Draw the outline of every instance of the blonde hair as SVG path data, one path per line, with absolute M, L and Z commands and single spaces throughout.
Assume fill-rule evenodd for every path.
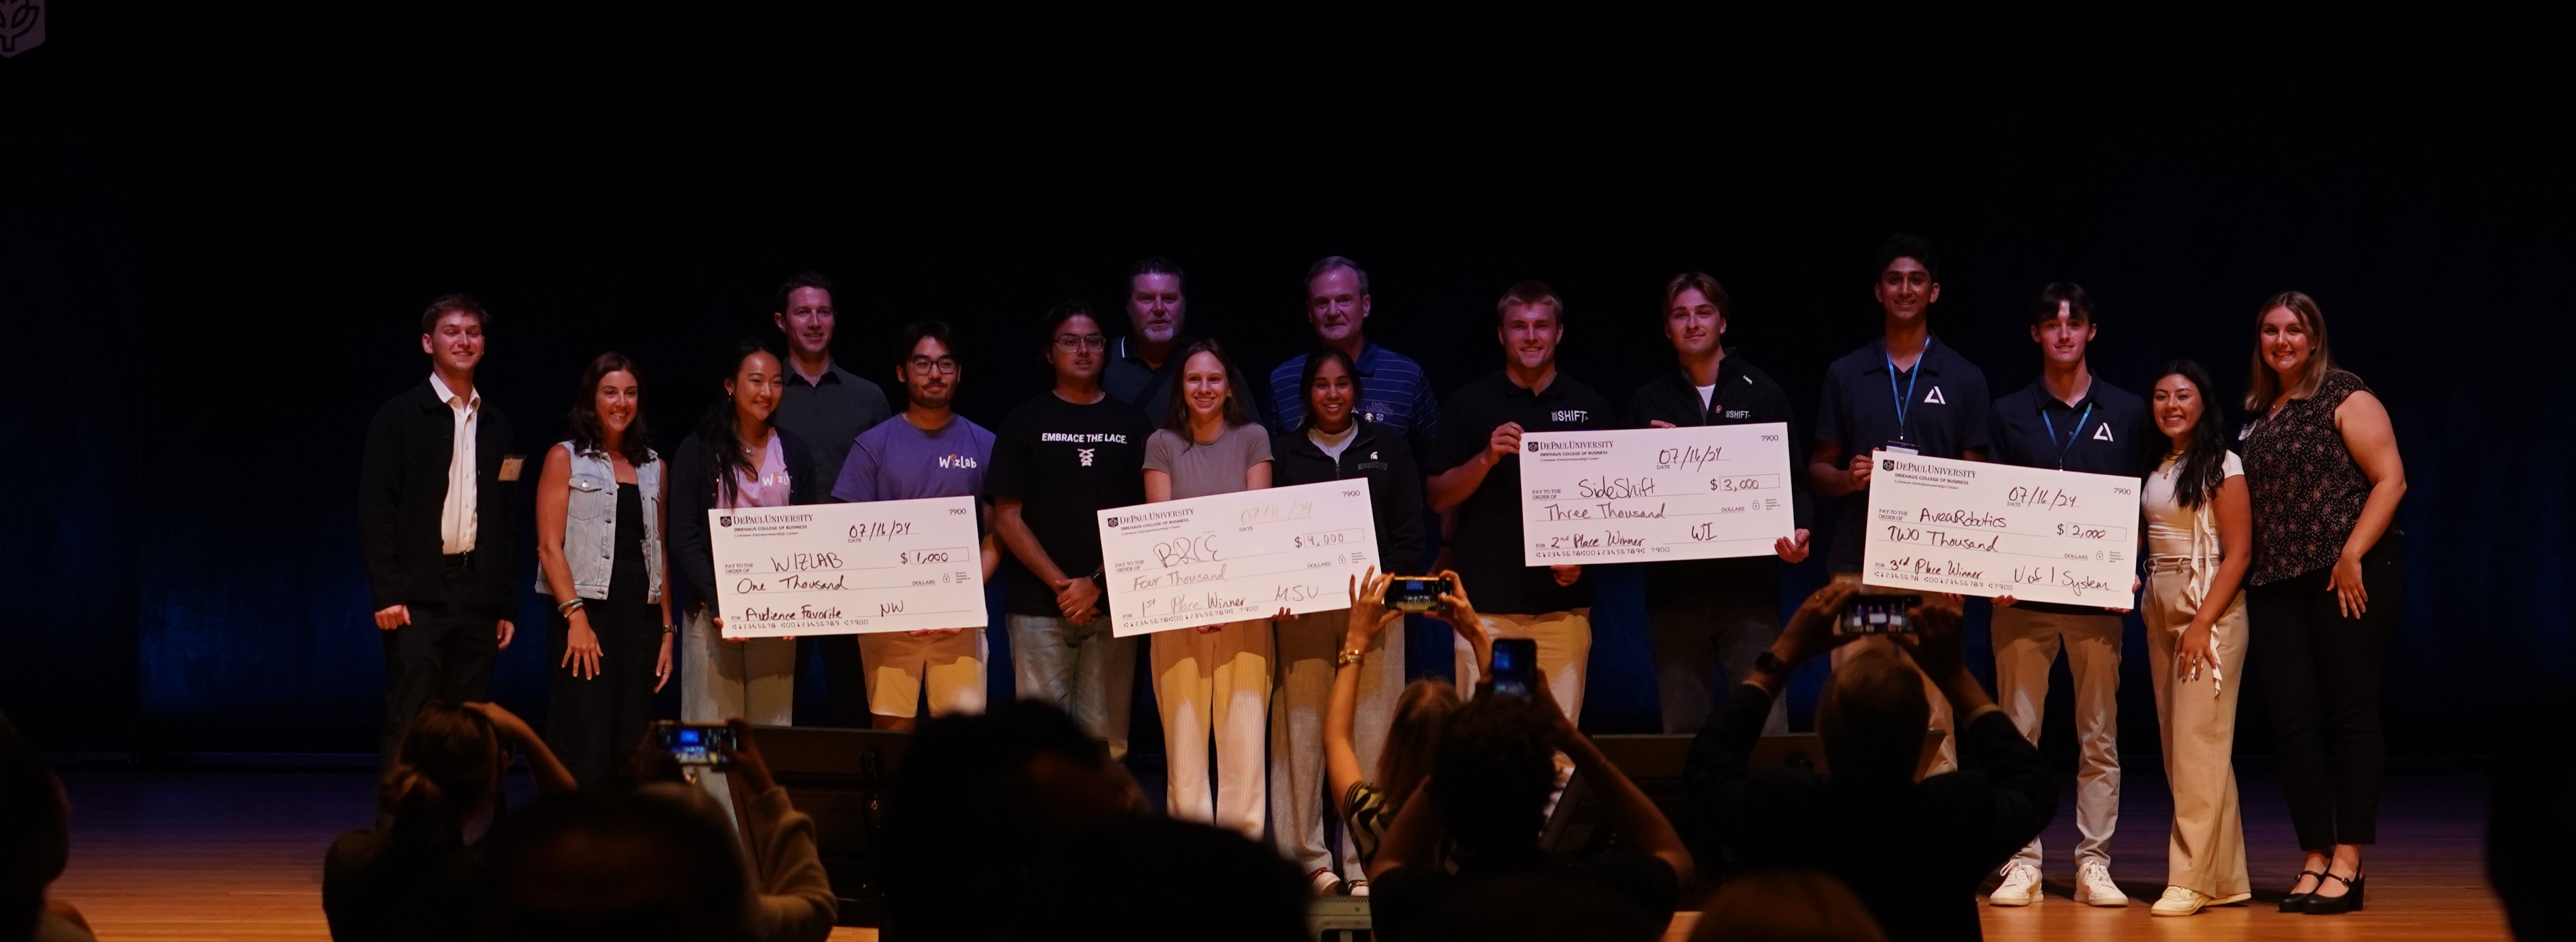
M 2265 361 L 2260 340 L 2262 325 L 2272 309 L 2288 309 L 2311 341 L 2312 352 L 2298 381 L 2288 389 L 2288 400 L 2305 400 L 2315 395 L 2327 373 L 2336 367 L 2329 354 L 2326 325 L 2319 307 L 2312 297 L 2298 291 L 2286 291 L 2273 297 L 2258 310 L 2256 326 L 2258 342 L 2252 355 L 2248 389 L 2244 407 L 2256 417 L 2267 411 L 2282 394 L 2281 380 Z

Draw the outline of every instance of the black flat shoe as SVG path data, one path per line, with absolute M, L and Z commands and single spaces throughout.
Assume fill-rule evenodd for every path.
M 2366 877 L 2358 873 L 2351 879 L 2329 874 L 2325 878 L 2343 883 L 2348 891 L 2340 897 L 2327 897 L 2310 894 L 2304 905 L 2304 913 L 2315 915 L 2332 915 L 2361 911 L 2364 907 L 2364 892 Z
M 2279 905 L 2279 912 L 2288 913 L 2305 912 L 2306 901 L 2314 896 L 2313 891 L 2306 893 L 2292 892 L 2283 898 Z M 2293 884 L 2294 888 L 2302 877 L 2315 876 L 2319 878 L 2319 886 L 2328 874 L 2323 872 L 2302 870 L 2294 880 Z

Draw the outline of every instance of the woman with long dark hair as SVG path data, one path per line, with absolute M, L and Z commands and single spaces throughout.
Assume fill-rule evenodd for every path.
M 1169 775 L 1167 809 L 1171 817 L 1217 824 L 1260 840 L 1268 813 L 1264 778 L 1267 703 L 1271 688 L 1272 639 L 1269 620 L 1257 618 L 1156 632 L 1149 643 L 1154 687 L 1164 725 Z M 1269 488 L 1273 465 L 1268 433 L 1253 419 L 1243 390 L 1233 389 L 1234 368 L 1220 345 L 1203 339 L 1180 351 L 1164 426 L 1149 437 L 1142 473 L 1148 503 Z M 1210 737 L 1214 738 L 1218 782 L 1212 794 L 1209 785 Z
M 726 639 L 722 631 L 706 510 L 789 506 L 821 502 L 829 483 L 820 479 L 806 441 L 769 423 L 786 377 L 780 357 L 757 341 L 744 341 L 735 347 L 718 397 L 674 458 L 672 497 L 673 566 L 684 575 L 686 617 L 682 635 L 683 721 L 691 723 L 720 723 L 737 716 L 757 725 L 786 725 L 792 720 L 795 647 L 789 638 Z M 700 780 L 723 807 L 731 807 L 723 776 L 703 776 Z
M 2149 574 L 2142 606 L 2166 772 L 2175 809 L 2169 839 L 2168 887 L 2151 911 L 2158 916 L 2186 916 L 2207 907 L 2244 901 L 2251 895 L 2232 759 L 2237 698 L 2242 688 L 2248 639 L 2243 580 L 2252 560 L 2252 512 L 2240 458 L 2226 448 L 2222 407 L 2208 396 L 2213 384 L 2204 369 L 2188 359 L 2168 364 L 2151 391 L 2150 415 L 2169 443 L 2145 473 L 2141 502 Z
M 2361 846 L 2373 843 L 2386 762 L 2378 701 L 2387 645 L 2402 605 L 2402 534 L 2391 525 L 2407 484 L 2387 409 L 2354 374 L 2338 369 L 2329 354 L 2322 312 L 2312 298 L 2295 290 L 2274 297 L 2261 308 L 2246 406 L 2251 418 L 2240 438 L 2255 530 L 2248 612 L 2263 668 L 2281 775 L 2305 861 L 2282 910 L 2332 915 L 2363 908 Z
M 333 939 L 345 941 L 477 938 L 476 916 L 483 908 L 477 885 L 483 857 L 479 842 L 504 814 L 504 779 L 514 753 L 525 756 L 540 795 L 569 793 L 578 789 L 571 775 L 527 724 L 503 708 L 487 703 L 449 704 L 433 700 L 403 731 L 377 786 L 378 828 L 341 834 L 326 854 L 321 901 Z
M 650 723 L 651 698 L 668 681 L 672 668 L 672 621 L 666 585 L 664 464 L 652 448 L 641 405 L 639 371 L 630 359 L 612 351 L 596 357 L 583 372 L 575 404 L 567 418 L 570 438 L 547 451 L 536 498 L 540 576 L 537 589 L 553 598 L 556 612 L 549 651 L 557 666 L 548 707 L 547 741 L 583 785 L 595 784 L 623 761 Z
M 1324 843 L 1323 813 L 1344 789 L 1326 792 L 1325 717 L 1349 673 L 1352 714 L 1346 719 L 1356 767 L 1374 767 L 1404 684 L 1404 630 L 1351 636 L 1342 610 L 1278 617 L 1274 622 L 1278 667 L 1273 681 L 1281 696 L 1271 716 L 1270 782 L 1274 845 L 1282 855 L 1299 864 L 1319 893 L 1330 893 L 1339 886 L 1363 892 L 1358 850 L 1346 840 L 1337 855 Z M 1356 405 L 1364 396 L 1357 366 L 1344 351 L 1326 346 L 1303 358 L 1299 426 L 1279 432 L 1272 440 L 1274 485 L 1285 486 L 1351 479 L 1367 482 L 1375 520 L 1377 569 L 1405 569 L 1420 559 L 1425 548 L 1420 475 L 1405 438 L 1361 416 Z

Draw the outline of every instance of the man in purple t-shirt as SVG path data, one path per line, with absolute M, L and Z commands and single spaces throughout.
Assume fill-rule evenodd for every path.
M 907 409 L 856 436 L 831 494 L 836 501 L 853 502 L 960 496 L 980 497 L 995 435 L 952 411 L 954 392 L 962 372 L 952 353 L 952 330 L 942 321 L 910 324 L 896 374 L 908 394 Z M 926 681 L 931 713 L 981 712 L 986 694 L 984 666 L 989 658 L 983 631 L 952 629 L 862 634 L 856 640 L 868 675 L 869 706 L 875 728 L 911 729 Z M 990 582 L 999 558 L 988 519 L 978 519 L 983 578 Z

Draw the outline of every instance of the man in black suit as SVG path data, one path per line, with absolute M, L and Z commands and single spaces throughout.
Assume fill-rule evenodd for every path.
M 1837 635 L 1832 623 L 1858 585 L 1837 581 L 1811 596 L 1694 743 L 1686 774 L 1691 798 L 1712 839 L 1730 849 L 1745 869 L 1796 867 L 1826 871 L 1850 887 L 1895 942 L 1981 939 L 1975 892 L 1982 881 L 2046 826 L 2056 810 L 2057 793 L 2034 748 L 1961 664 L 1956 599 L 1933 597 L 1911 613 L 1920 634 L 1894 636 L 1914 663 L 1868 649 L 1837 666 L 1819 707 L 1817 724 L 1831 778 L 1798 768 L 1749 769 L 1748 759 L 1770 709 L 1797 665 L 1857 636 Z M 1958 717 L 1959 749 L 1973 768 L 1916 780 L 1925 759 L 1929 706 L 1922 694 L 1925 677 L 1941 689 Z
M 389 763 L 410 720 L 432 697 L 456 703 L 484 700 L 497 651 L 511 643 L 514 593 L 508 581 L 514 556 L 512 521 L 523 456 L 507 454 L 512 438 L 511 424 L 474 387 L 475 370 L 484 353 L 489 316 L 479 304 L 462 294 L 436 298 L 422 314 L 422 351 L 431 358 L 432 376 L 384 404 L 371 420 L 361 469 L 360 533 L 387 667 L 386 710 L 379 761 Z

